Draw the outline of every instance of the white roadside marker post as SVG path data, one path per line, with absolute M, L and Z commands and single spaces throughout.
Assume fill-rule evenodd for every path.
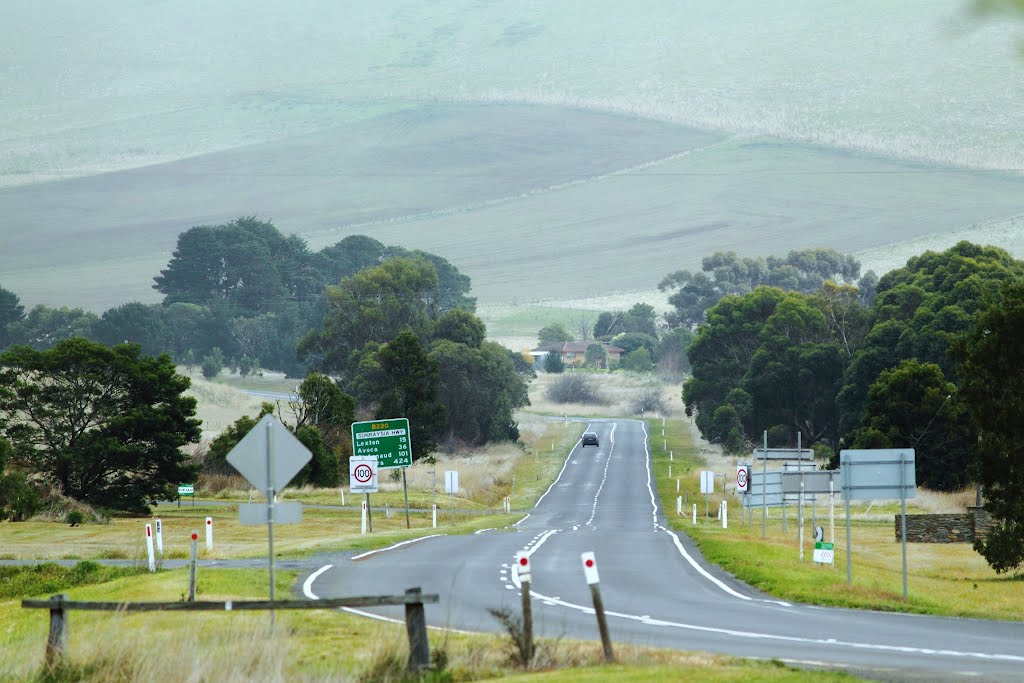
M 150 572 L 156 572 L 152 525 L 148 523 L 145 526 L 147 552 L 148 558 L 148 567 Z
M 721 508 L 722 528 L 727 530 L 728 526 L 728 510 L 727 501 L 723 500 L 721 503 Z
M 432 508 L 432 528 L 437 528 L 437 505 L 433 503 Z
M 344 506 L 345 504 L 345 494 L 343 485 L 340 489 L 341 501 L 341 505 Z
M 205 519 L 206 532 L 205 539 L 206 547 L 207 551 L 212 551 L 213 547 L 213 518 L 209 516 Z
M 580 555 L 586 580 L 590 588 L 604 653 L 605 661 L 609 663 L 614 662 L 614 657 L 601 596 L 599 588 L 599 578 L 594 552 L 585 552 Z
M 198 554 L 198 534 L 196 530 L 193 530 L 191 536 L 190 562 L 189 567 L 189 581 L 188 602 L 195 602 L 196 586 L 197 558 Z
M 156 546 L 157 552 L 162 558 L 163 554 L 163 549 L 162 526 L 161 520 L 158 517 L 155 521 L 155 530 Z
M 695 527 L 697 523 L 697 507 L 696 503 L 694 503 L 692 509 L 692 523 Z
M 519 552 L 516 556 L 516 571 L 521 584 L 523 619 L 524 652 L 525 667 L 530 668 L 533 657 L 533 635 L 532 612 L 530 597 L 531 571 L 529 556 L 527 552 Z
M 682 496 L 677 496 L 677 515 L 680 516 L 682 515 Z
M 361 513 L 361 535 L 367 535 L 367 504 L 365 500 L 362 502 Z

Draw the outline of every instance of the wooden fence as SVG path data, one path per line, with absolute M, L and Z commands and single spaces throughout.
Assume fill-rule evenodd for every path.
M 68 618 L 65 613 L 70 610 L 133 612 L 164 611 L 223 611 L 313 609 L 333 609 L 345 607 L 370 607 L 392 605 L 405 605 L 405 620 L 410 649 L 409 668 L 415 673 L 430 666 L 430 656 L 424 609 L 424 603 L 438 603 L 438 594 L 423 594 L 419 587 L 407 590 L 403 596 L 371 596 L 303 601 L 256 601 L 142 602 L 85 602 L 69 600 L 66 594 L 53 595 L 47 600 L 22 600 L 22 608 L 41 608 L 50 610 L 50 620 L 45 659 L 48 667 L 56 667 L 63 663 L 67 651 L 68 631 Z

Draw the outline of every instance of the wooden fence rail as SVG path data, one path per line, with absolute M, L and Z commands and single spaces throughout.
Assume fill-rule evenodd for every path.
M 45 600 L 26 599 L 22 601 L 22 608 L 50 609 L 50 621 L 45 660 L 48 668 L 62 665 L 67 652 L 68 622 L 66 610 L 133 612 L 168 611 L 225 611 L 307 609 L 333 609 L 345 607 L 367 607 L 397 605 L 405 605 L 405 619 L 410 648 L 409 666 L 412 671 L 417 672 L 429 666 L 429 645 L 425 620 L 424 604 L 439 602 L 438 594 L 423 594 L 420 588 L 407 589 L 404 595 L 370 596 L 331 599 L 286 601 L 249 600 L 235 601 L 159 602 L 86 602 L 69 600 L 66 594 L 54 595 Z

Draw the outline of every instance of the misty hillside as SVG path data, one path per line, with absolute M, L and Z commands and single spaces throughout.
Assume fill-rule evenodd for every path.
M 472 278 L 481 303 L 522 302 L 651 289 L 670 270 L 695 267 L 710 252 L 730 249 L 753 256 L 821 244 L 871 257 L 899 253 L 902 242 L 941 247 L 973 231 L 1014 251 L 1024 244 L 1019 222 L 1024 186 L 1012 169 L 1024 168 L 1024 93 L 1017 87 L 1024 65 L 1013 48 L 1018 26 L 971 19 L 963 2 L 761 3 L 545 3 L 505 1 L 333 3 L 147 2 L 29 4 L 4 0 L 0 30 L 0 125 L 0 282 L 30 303 L 79 305 L 96 310 L 131 299 L 155 301 L 150 279 L 166 264 L 178 233 L 192 226 L 257 214 L 320 248 L 357 233 L 444 255 Z

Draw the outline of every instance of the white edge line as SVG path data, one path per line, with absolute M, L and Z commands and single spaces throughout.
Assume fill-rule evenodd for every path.
M 651 500 L 655 528 L 663 531 L 671 536 L 677 549 L 683 558 L 702 576 L 713 583 L 726 593 L 743 600 L 752 601 L 752 597 L 740 593 L 727 585 L 722 581 L 712 575 L 699 564 L 684 548 L 677 534 L 658 523 L 657 518 L 658 511 L 657 502 L 652 483 L 652 474 L 649 438 L 645 422 L 641 420 L 640 423 L 644 433 L 644 437 L 648 480 L 647 484 Z M 766 601 L 788 607 L 792 604 L 782 601 Z
M 537 501 L 534 506 L 535 508 L 540 505 L 544 498 L 554 487 L 557 484 L 565 470 L 576 448 L 575 444 L 567 456 L 562 468 L 559 474 L 542 496 Z M 589 429 L 589 422 L 586 428 Z
M 320 599 L 312 591 L 312 583 L 322 574 L 334 566 L 331 564 L 327 564 L 310 575 L 303 583 L 303 592 L 308 599 L 315 600 Z
M 406 621 L 379 615 L 354 608 L 342 607 L 340 610 L 359 616 L 395 624 L 406 625 Z M 486 632 L 481 632 L 469 631 L 439 626 L 427 625 L 428 629 L 439 631 L 470 635 L 477 635 Z
M 402 546 L 418 542 L 432 538 L 444 536 L 446 534 L 434 534 L 400 542 L 388 547 L 369 551 L 352 557 L 351 560 L 356 560 L 392 550 Z

